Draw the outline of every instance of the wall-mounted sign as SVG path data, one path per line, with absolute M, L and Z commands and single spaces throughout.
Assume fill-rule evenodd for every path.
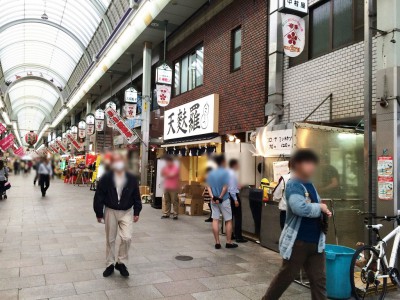
M 162 85 L 158 84 L 156 85 L 157 97 L 157 102 L 160 107 L 165 107 L 169 105 L 171 97 L 171 86 L 167 85 Z
M 284 52 L 287 56 L 292 57 L 296 57 L 300 55 L 304 49 L 305 43 L 305 23 L 304 19 L 298 16 L 287 14 L 282 14 L 282 22 L 283 44 Z
M 278 130 L 272 131 L 267 129 L 267 126 L 259 129 L 257 133 L 256 144 L 256 151 L 255 155 L 259 156 L 268 157 L 276 157 L 282 155 L 290 155 L 292 150 L 293 142 L 293 129 Z
M 132 130 L 126 125 L 124 121 L 119 115 L 112 107 L 108 107 L 105 111 L 108 120 L 112 123 L 112 127 L 113 127 L 121 133 L 129 143 L 131 143 L 135 142 L 138 138 L 138 137 L 137 133 Z
M 138 92 L 132 87 L 130 88 L 128 88 L 125 92 L 125 103 L 131 103 L 136 104 L 138 100 Z
M 218 132 L 219 102 L 219 94 L 213 94 L 177 107 L 164 112 L 164 140 L 188 137 Z
M 306 16 L 308 13 L 308 0 L 279 0 L 279 7 L 278 11 L 279 11 L 283 13 L 288 13 L 296 15 L 302 17 Z
M 394 171 L 393 156 L 380 156 L 377 161 L 378 175 L 378 198 L 381 200 L 393 200 L 394 194 L 393 190 L 394 186 L 394 181 L 393 177 Z
M 156 69 L 156 83 L 172 85 L 173 74 L 172 69 L 167 65 L 169 64 L 164 63 Z

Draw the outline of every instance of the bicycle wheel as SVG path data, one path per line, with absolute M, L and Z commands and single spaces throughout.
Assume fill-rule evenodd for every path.
M 379 277 L 387 274 L 387 267 L 382 258 L 379 258 L 379 254 L 376 249 L 370 246 L 363 246 L 356 251 L 352 259 L 350 273 L 350 277 L 353 295 L 358 300 L 366 299 L 371 300 L 383 300 L 387 291 L 387 277 L 381 278 Z M 378 261 L 380 261 L 381 269 L 377 271 Z

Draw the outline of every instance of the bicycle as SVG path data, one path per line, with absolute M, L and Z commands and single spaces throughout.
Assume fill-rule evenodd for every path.
M 372 225 L 366 225 L 366 228 L 373 231 L 377 237 L 377 243 L 375 246 L 369 245 L 365 245 L 357 249 L 352 259 L 350 273 L 350 277 L 353 296 L 358 300 L 363 299 L 367 296 L 372 296 L 372 299 L 380 300 L 384 299 L 388 288 L 388 278 L 395 285 L 400 286 L 400 275 L 399 270 L 395 268 L 398 251 L 400 244 L 400 211 L 398 216 L 388 217 L 373 217 L 387 222 L 397 221 L 397 227 L 385 237 L 381 238 L 379 231 L 383 226 L 382 224 Z M 386 257 L 386 250 L 387 242 L 394 238 L 394 244 L 389 263 Z

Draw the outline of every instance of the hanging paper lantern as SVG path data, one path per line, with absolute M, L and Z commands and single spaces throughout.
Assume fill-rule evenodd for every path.
M 64 145 L 67 145 L 68 144 L 67 133 L 68 132 L 64 132 L 62 135 L 62 140 L 61 140 Z
M 74 126 L 71 127 L 71 133 L 74 139 L 77 140 L 78 136 L 78 127 L 74 125 Z
M 115 102 L 111 101 L 106 104 L 106 108 L 112 107 L 111 108 L 115 110 L 116 110 L 116 106 Z M 108 119 L 110 118 L 107 118 L 107 126 L 111 128 L 113 128 L 114 127 L 112 122 Z
M 126 103 L 123 108 L 124 113 L 124 117 L 127 119 L 134 119 L 136 115 L 136 110 L 137 104 Z
M 104 110 L 100 109 L 97 109 L 95 113 L 95 125 L 96 131 L 103 131 L 104 129 L 104 123 L 105 115 Z
M 89 136 L 94 134 L 95 132 L 95 116 L 92 114 L 88 114 L 86 117 L 86 134 Z
M 78 123 L 78 135 L 79 139 L 85 139 L 86 135 L 86 122 L 82 120 Z
M 33 131 L 28 132 L 25 136 L 25 140 L 26 142 L 29 146 L 33 146 L 38 140 L 38 135 Z

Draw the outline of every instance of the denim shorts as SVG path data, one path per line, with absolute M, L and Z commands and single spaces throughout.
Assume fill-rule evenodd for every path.
M 225 200 L 221 203 L 218 204 L 214 203 L 211 200 L 212 219 L 219 219 L 221 214 L 223 215 L 224 221 L 227 221 L 232 220 L 232 213 L 231 204 L 229 199 Z

